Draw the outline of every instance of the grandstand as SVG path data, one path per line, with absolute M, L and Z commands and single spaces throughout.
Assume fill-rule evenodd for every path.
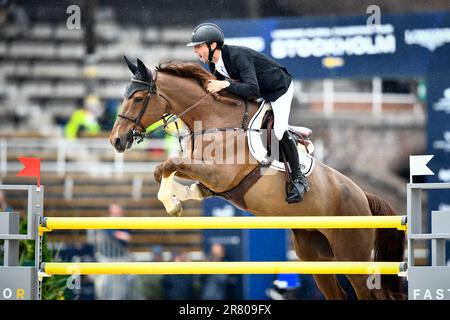
M 95 59 L 94 77 L 96 82 L 95 92 L 103 104 L 109 101 L 120 101 L 130 73 L 123 62 L 123 55 L 142 59 L 146 64 L 155 66 L 162 61 L 178 60 L 185 61 L 197 61 L 190 48 L 184 46 L 190 35 L 194 24 L 209 17 L 210 8 L 198 0 L 189 2 L 196 14 L 170 14 L 185 6 L 176 1 L 152 2 L 155 8 L 147 6 L 145 1 L 135 1 L 131 6 L 128 2 L 112 1 L 88 1 L 89 6 L 98 5 L 94 20 L 95 53 L 89 56 L 86 43 L 88 28 L 69 30 L 66 25 L 66 8 L 74 2 L 59 0 L 56 4 L 39 1 L 17 1 L 17 7 L 21 8 L 27 18 L 17 21 L 9 19 L 1 26 L 0 41 L 0 123 L 5 130 L 12 121 L 16 128 L 29 127 L 47 132 L 49 128 L 67 120 L 80 99 L 91 93 L 85 81 L 92 75 L 87 59 Z M 370 111 L 374 108 L 397 111 L 405 110 L 421 113 L 422 102 L 415 97 L 419 79 L 405 79 L 400 84 L 401 90 L 393 89 L 391 80 L 374 79 L 296 82 L 296 104 L 306 110 L 329 110 L 331 102 L 334 110 L 355 111 Z M 234 0 L 233 5 L 227 7 L 224 1 L 217 4 L 215 18 L 238 18 L 249 12 L 251 6 Z M 385 92 L 381 106 L 373 104 L 373 95 Z M 86 9 L 81 5 L 83 20 Z

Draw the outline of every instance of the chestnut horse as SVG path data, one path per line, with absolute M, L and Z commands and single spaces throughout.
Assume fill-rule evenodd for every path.
M 149 70 L 138 58 L 137 65 L 126 59 L 129 67 L 134 76 L 127 88 L 120 112 L 109 138 L 111 143 L 118 152 L 123 152 L 131 147 L 136 138 L 143 137 L 146 128 L 169 114 L 179 116 L 192 134 L 188 138 L 187 149 L 182 156 L 171 157 L 157 167 L 154 174 L 155 178 L 161 185 L 158 197 L 163 203 L 168 213 L 178 216 L 181 212 L 181 202 L 190 199 L 199 200 L 231 190 L 240 184 L 259 165 L 248 150 L 246 133 L 242 126 L 246 103 L 238 105 L 218 100 L 206 93 L 206 82 L 215 77 L 197 64 L 174 62 Z M 391 206 L 377 196 L 365 193 L 349 178 L 316 160 L 314 169 L 309 178 L 311 189 L 300 203 L 288 204 L 285 200 L 285 173 L 266 168 L 265 173 L 248 188 L 240 201 L 231 198 L 230 202 L 258 216 L 371 216 L 396 215 Z M 295 252 L 301 260 L 308 261 L 403 261 L 404 245 L 404 232 L 387 229 L 334 229 L 300 230 L 293 231 Z M 403 298 L 400 279 L 396 276 L 346 275 L 359 299 L 392 299 Z M 314 278 L 318 287 L 327 299 L 345 299 L 347 295 L 335 275 L 316 274 Z M 174 180 L 174 176 L 196 181 L 188 187 Z M 248 113 L 250 117 L 256 113 L 258 104 L 248 102 Z M 230 131 L 214 130 L 218 128 L 230 128 L 234 135 L 233 139 L 224 138 Z M 235 151 L 242 151 L 244 161 L 237 161 Z M 375 285 L 370 282 L 377 276 Z

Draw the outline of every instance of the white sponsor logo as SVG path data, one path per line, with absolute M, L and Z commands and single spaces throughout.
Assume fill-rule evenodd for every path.
M 436 111 L 442 111 L 446 113 L 450 113 L 450 88 L 446 88 L 443 93 L 443 97 L 437 102 L 433 105 L 433 109 Z
M 228 38 L 225 40 L 225 44 L 232 45 L 245 46 L 250 48 L 256 51 L 260 52 L 264 51 L 265 47 L 265 43 L 264 38 L 260 37 L 237 37 L 233 38 Z
M 436 149 L 440 149 L 445 151 L 450 152 L 450 131 L 445 131 L 443 134 L 444 140 L 437 140 L 433 142 L 433 148 Z
M 223 207 L 217 207 L 213 208 L 212 212 L 212 216 L 223 217 L 227 217 L 234 216 L 235 214 L 235 212 L 234 207 L 228 204 L 227 204 Z
M 439 288 L 437 289 L 413 289 L 413 300 L 443 300 L 447 298 L 450 292 L 450 289 Z
M 277 29 L 272 31 L 271 55 L 277 59 L 291 58 L 302 57 L 300 58 L 333 56 L 360 55 L 393 54 L 396 50 L 396 40 L 394 34 L 394 27 L 389 24 L 384 25 L 360 25 L 326 28 L 328 27 L 308 28 L 282 29 Z
M 438 175 L 439 180 L 443 181 L 444 182 L 450 182 L 450 169 L 440 169 Z
M 438 207 L 438 210 L 441 211 L 450 211 L 450 204 L 446 203 L 440 203 Z
M 432 51 L 441 46 L 447 43 L 450 43 L 450 28 L 437 28 L 433 29 L 421 29 L 405 30 L 404 36 L 406 44 L 413 45 L 419 45 L 424 47 Z

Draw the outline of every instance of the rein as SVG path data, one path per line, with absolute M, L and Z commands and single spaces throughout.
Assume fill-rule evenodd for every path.
M 243 103 L 239 100 L 222 96 L 217 93 L 212 93 L 214 94 L 207 93 L 196 102 L 178 115 L 170 115 L 168 119 L 166 119 L 167 113 L 162 116 L 163 124 L 147 132 L 141 121 L 147 109 L 152 94 L 160 96 L 162 98 L 170 105 L 169 100 L 161 94 L 157 92 L 155 82 L 156 84 L 156 71 L 153 83 L 135 79 L 131 79 L 131 81 L 148 87 L 149 94 L 144 98 L 143 106 L 136 118 L 133 118 L 123 114 L 118 114 L 118 117 L 129 121 L 134 124 L 133 128 L 131 129 L 134 140 L 139 144 L 156 131 L 167 128 L 168 125 L 174 122 L 179 136 L 179 142 L 181 150 L 183 153 L 182 143 L 181 143 L 184 138 L 188 136 L 192 136 L 201 135 L 207 132 L 225 131 L 232 130 L 239 130 L 248 131 L 248 103 L 245 99 L 244 108 L 244 112 L 242 122 L 240 128 L 215 128 L 203 130 L 200 132 L 193 132 L 182 137 L 179 133 L 179 129 L 177 120 L 187 113 L 197 107 L 211 95 L 214 99 L 221 102 L 238 106 Z M 136 125 L 140 130 L 141 131 L 136 130 Z

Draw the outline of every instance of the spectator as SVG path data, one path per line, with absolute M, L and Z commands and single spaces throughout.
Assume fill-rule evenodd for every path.
M 16 1 L 10 0 L 0 0 L 0 26 L 4 25 L 8 22 L 12 23 L 18 30 L 20 34 L 25 35 L 30 29 L 30 20 L 26 11 L 24 7 L 16 4 Z
M 163 261 L 162 254 L 162 247 L 158 245 L 154 245 L 151 250 L 153 254 L 153 257 L 152 261 L 157 262 L 161 262 Z
M 153 275 L 144 275 L 140 277 L 140 281 L 142 296 L 143 294 L 144 299 L 149 300 L 162 300 L 164 297 L 163 293 L 162 282 L 163 276 L 155 274 Z M 162 255 L 162 250 L 161 246 L 155 245 L 150 250 L 153 254 L 152 262 L 163 262 Z
M 72 140 L 80 136 L 84 132 L 89 135 L 94 136 L 98 134 L 100 130 L 100 126 L 97 121 L 95 114 L 88 108 L 84 107 L 83 101 L 80 100 L 75 111 L 72 114 L 69 121 L 66 125 L 65 130 L 65 137 Z
M 231 279 L 230 275 L 218 274 L 211 274 L 209 275 L 205 275 L 202 279 L 202 284 L 201 300 L 227 300 L 228 287 Z M 224 261 L 226 253 L 223 245 L 219 244 L 212 244 L 210 251 L 210 256 L 209 260 L 216 262 Z
M 127 247 L 129 244 L 131 237 L 129 230 L 106 230 L 109 235 L 123 245 Z M 124 216 L 123 207 L 120 205 L 116 203 L 112 203 L 109 207 L 109 216 L 112 217 L 122 217 Z
M 7 203 L 5 195 L 3 191 L 4 190 L 0 190 L 0 212 L 13 212 L 13 208 Z
M 323 300 L 324 298 L 322 294 L 317 287 L 314 280 L 313 275 L 283 274 L 280 274 L 274 282 L 272 286 L 265 291 L 268 297 L 274 300 Z
M 102 130 L 105 131 L 111 131 L 114 125 L 115 121 L 117 117 L 118 111 L 121 105 L 121 102 L 115 99 L 108 99 L 105 105 L 105 109 L 102 115 L 99 120 L 100 125 Z
M 195 298 L 194 287 L 194 275 L 165 275 L 162 280 L 163 294 L 165 300 L 191 300 Z M 185 253 L 176 253 L 174 256 L 173 263 L 183 262 L 187 261 Z
M 8 14 L 9 0 L 0 0 L 0 27 L 4 25 L 7 21 Z

